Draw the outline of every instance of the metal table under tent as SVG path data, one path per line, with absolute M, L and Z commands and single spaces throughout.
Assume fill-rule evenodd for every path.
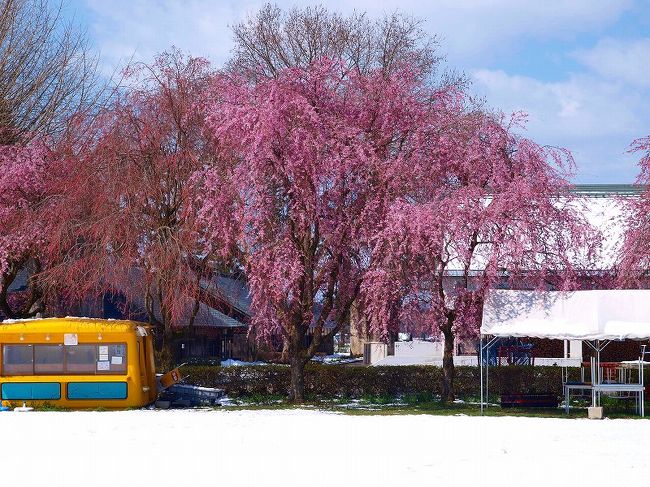
M 530 291 L 492 290 L 488 295 L 484 304 L 483 315 L 480 331 L 480 355 L 481 413 L 487 405 L 486 399 L 489 391 L 489 362 L 487 358 L 490 349 L 498 339 L 506 337 L 519 337 L 567 340 L 580 340 L 592 348 L 594 355 L 590 361 L 591 380 L 586 382 L 583 372 L 581 381 L 570 383 L 566 369 L 563 375 L 563 388 L 567 413 L 571 392 L 578 390 L 591 392 L 592 406 L 599 406 L 601 394 L 623 393 L 635 395 L 638 412 L 644 417 L 644 401 L 643 370 L 645 351 L 644 346 L 639 360 L 624 363 L 624 368 L 638 371 L 634 382 L 631 374 L 623 370 L 619 377 L 604 376 L 600 354 L 611 341 L 650 339 L 650 290 L 592 290 L 567 292 L 561 291 Z

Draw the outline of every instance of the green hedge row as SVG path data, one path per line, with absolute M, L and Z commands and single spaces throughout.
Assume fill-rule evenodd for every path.
M 407 394 L 440 394 L 442 368 L 431 366 L 366 367 L 310 364 L 306 369 L 306 393 L 314 397 L 337 397 L 358 398 L 366 396 L 397 396 Z M 278 365 L 261 366 L 223 367 L 213 366 L 184 366 L 182 371 L 187 383 L 208 387 L 222 388 L 230 396 L 277 394 L 287 394 L 290 379 L 289 367 Z M 561 369 L 557 367 L 508 366 L 504 367 L 491 367 L 489 380 L 490 394 L 511 393 L 547 393 L 562 394 Z M 456 367 L 455 390 L 457 397 L 478 397 L 480 389 L 479 369 L 475 367 Z

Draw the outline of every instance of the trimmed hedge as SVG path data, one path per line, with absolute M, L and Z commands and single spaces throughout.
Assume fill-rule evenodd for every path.
M 414 366 L 370 367 L 310 364 L 305 369 L 306 393 L 313 397 L 336 397 L 357 398 L 371 396 L 397 396 L 411 394 L 440 394 L 442 369 L 434 366 Z M 280 365 L 223 367 L 207 366 L 187 366 L 182 369 L 188 383 L 201 386 L 222 388 L 230 396 L 278 394 L 283 395 L 287 394 L 290 378 L 289 367 Z M 562 394 L 561 367 L 508 366 L 504 367 L 491 367 L 489 379 L 490 395 L 505 393 L 541 393 Z M 477 367 L 455 367 L 456 374 L 454 386 L 457 397 L 477 397 L 480 392 L 479 371 Z

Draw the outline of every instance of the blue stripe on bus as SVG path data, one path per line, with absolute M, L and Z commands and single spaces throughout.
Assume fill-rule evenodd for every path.
M 1 394 L 3 400 L 57 400 L 61 398 L 61 387 L 60 383 L 2 383 Z
M 127 382 L 70 382 L 67 386 L 67 397 L 72 400 L 91 399 L 127 399 Z

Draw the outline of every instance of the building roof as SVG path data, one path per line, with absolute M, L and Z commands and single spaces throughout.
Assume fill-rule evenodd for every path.
M 219 275 L 210 280 L 202 280 L 200 285 L 204 293 L 195 321 L 195 326 L 200 327 L 231 328 L 248 326 L 251 318 L 251 299 L 249 287 L 243 279 L 223 275 Z M 315 303 L 313 311 L 315 320 L 319 317 L 323 306 L 319 303 Z M 328 319 L 324 324 L 324 329 L 328 330 L 335 327 L 335 323 Z M 314 327 L 313 322 L 310 327 Z
M 195 327 L 221 328 L 247 327 L 251 317 L 250 306 L 251 301 L 249 289 L 247 283 L 242 279 L 224 275 L 218 275 L 210 279 L 201 279 L 200 286 L 202 291 L 201 302 L 195 321 Z
M 635 184 L 577 184 L 572 186 L 571 191 L 572 193 L 596 198 L 601 197 L 624 196 L 639 196 L 646 188 L 647 186 Z
M 577 205 L 576 209 L 582 212 L 589 223 L 602 232 L 603 242 L 601 250 L 593 263 L 593 271 L 599 270 L 610 269 L 615 262 L 624 238 L 624 203 L 619 196 L 639 194 L 633 185 L 576 185 L 573 190 L 578 196 L 571 205 Z M 446 269 L 447 274 L 452 276 L 461 274 L 463 269 L 463 263 L 461 259 L 452 259 Z M 479 274 L 483 271 L 485 264 L 485 256 L 475 255 L 472 265 L 472 271 Z M 578 262 L 584 255 L 574 255 Z
M 217 300 L 222 301 L 223 304 L 242 314 L 250 316 L 250 309 L 251 301 L 250 292 L 247 284 L 243 279 L 222 275 L 218 275 L 209 280 L 205 279 L 201 280 L 200 285 L 201 289 Z
M 199 310 L 195 318 L 195 327 L 214 328 L 235 328 L 248 326 L 248 324 L 235 318 L 231 317 L 212 307 L 202 303 L 199 307 Z
M 15 278 L 8 288 L 8 293 L 15 292 L 19 292 L 27 290 L 28 286 L 29 272 L 28 268 L 25 266 L 19 270 Z

